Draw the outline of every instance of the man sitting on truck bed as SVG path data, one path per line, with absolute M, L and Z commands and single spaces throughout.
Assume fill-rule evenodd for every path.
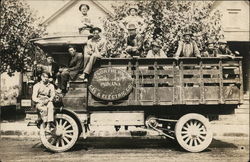
M 88 75 L 91 73 L 93 65 L 95 64 L 96 60 L 101 58 L 105 56 L 106 54 L 106 40 L 100 36 L 100 34 L 102 31 L 100 28 L 96 27 L 95 27 L 91 29 L 90 32 L 93 35 L 91 39 L 89 39 L 86 46 L 86 50 L 84 56 L 84 61 L 83 74 L 78 77 L 83 80 L 87 78 L 87 74 Z
M 76 52 L 76 47 L 72 45 L 71 44 L 68 48 L 68 50 L 72 58 L 71 59 L 68 68 L 59 69 L 58 80 L 58 88 L 60 88 L 64 94 L 65 92 L 66 94 L 67 82 L 70 80 L 68 79 L 75 80 L 78 75 L 78 74 L 82 72 L 83 64 L 83 57 L 82 53 L 80 53 Z

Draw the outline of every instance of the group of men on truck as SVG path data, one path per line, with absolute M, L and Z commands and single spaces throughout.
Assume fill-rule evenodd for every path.
M 40 75 L 41 81 L 34 85 L 32 99 L 36 104 L 37 109 L 39 110 L 43 121 L 52 122 L 53 120 L 53 99 L 55 95 L 55 91 L 54 84 L 58 92 L 67 93 L 67 82 L 70 80 L 74 80 L 78 78 L 86 80 L 92 70 L 92 68 L 98 58 L 100 59 L 106 56 L 106 40 L 101 35 L 101 28 L 93 26 L 89 17 L 88 12 L 90 8 L 88 4 L 81 4 L 78 9 L 82 14 L 81 21 L 81 25 L 78 29 L 80 33 L 90 34 L 84 53 L 77 52 L 76 47 L 69 44 L 68 51 L 71 56 L 71 59 L 67 68 L 60 68 L 53 60 L 52 56 L 47 56 L 47 63 L 40 66 Z M 133 6 L 128 9 L 128 16 L 122 20 L 120 26 L 129 33 L 125 40 L 124 50 L 119 57 L 125 58 L 136 57 L 141 57 L 144 42 L 140 34 L 140 30 L 143 30 L 145 26 L 141 17 L 137 15 L 138 11 L 137 7 Z M 178 42 L 178 48 L 174 56 L 177 60 L 180 57 L 226 57 L 233 58 L 234 54 L 227 48 L 227 42 L 221 39 L 218 43 L 219 47 L 216 48 L 215 42 L 211 40 L 207 42 L 207 46 L 205 50 L 201 52 L 200 51 L 196 43 L 192 38 L 193 34 L 189 31 L 183 34 L 183 40 Z M 162 40 L 156 39 L 151 43 L 151 48 L 147 53 L 146 58 L 167 58 L 166 54 L 162 49 Z

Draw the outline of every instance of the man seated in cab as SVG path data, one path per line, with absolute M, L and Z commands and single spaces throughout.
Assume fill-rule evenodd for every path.
M 83 57 L 82 53 L 78 53 L 76 50 L 76 47 L 72 45 L 71 44 L 68 48 L 68 52 L 69 52 L 71 56 L 71 60 L 70 60 L 68 68 L 63 68 L 59 69 L 59 72 L 57 76 L 58 82 L 58 88 L 60 88 L 63 93 L 66 93 L 67 91 L 67 81 L 68 83 L 69 79 L 74 80 L 77 78 L 78 74 L 82 72 L 83 64 Z
M 137 28 L 135 24 L 128 24 L 127 30 L 128 28 L 128 34 L 129 34 L 125 39 L 125 50 L 121 56 L 122 57 L 140 57 L 143 49 L 143 41 L 141 36 L 138 32 L 137 34 Z
M 37 75 L 39 76 L 44 72 L 48 73 L 51 77 L 49 79 L 50 83 L 56 84 L 55 83 L 57 76 L 58 71 L 59 73 L 59 67 L 57 63 L 56 63 L 51 55 L 46 55 L 46 62 L 43 64 L 38 64 L 37 67 Z
M 227 41 L 225 40 L 219 40 L 218 43 L 219 46 L 217 50 L 218 53 L 217 56 L 223 58 L 229 58 L 233 59 L 235 56 L 232 51 L 228 48 L 227 43 Z M 235 53 L 238 54 L 238 52 Z
M 97 59 L 101 59 L 101 58 L 105 57 L 106 53 L 106 40 L 100 36 L 100 33 L 103 31 L 98 27 L 93 27 L 90 31 L 92 35 L 92 39 L 91 37 L 87 42 L 86 48 L 85 50 L 84 59 L 83 74 L 79 76 L 79 78 L 84 80 L 88 78 L 86 77 L 91 73 L 93 65 L 94 65 Z
M 215 47 L 214 48 L 214 44 L 215 44 L 213 40 L 208 40 L 206 44 L 207 47 L 206 48 L 202 54 L 202 57 L 217 57 L 217 51 Z
M 33 86 L 32 100 L 35 102 L 37 110 L 38 108 L 40 115 L 40 116 L 44 123 L 45 122 L 53 122 L 54 120 L 54 108 L 53 101 L 55 94 L 55 90 L 54 85 L 49 82 L 49 73 L 43 72 L 41 75 L 41 81 L 37 83 Z M 49 124 L 46 125 L 49 126 Z
M 91 22 L 91 20 L 88 15 L 88 12 L 90 8 L 89 5 L 85 4 L 81 4 L 79 7 L 79 11 L 80 11 L 82 15 L 81 16 L 80 25 L 78 29 L 80 34 L 88 34 L 89 36 L 90 32 L 89 32 L 90 30 L 93 26 Z
M 178 60 L 179 57 L 196 57 L 200 58 L 201 57 L 200 52 L 196 43 L 193 39 L 192 41 L 192 36 L 193 36 L 192 32 L 188 31 L 183 34 L 184 39 L 183 41 L 179 41 L 178 44 L 178 48 L 175 54 L 175 56 Z
M 167 58 L 167 56 L 161 48 L 162 47 L 161 42 L 160 40 L 156 40 L 152 42 L 151 47 L 152 49 L 148 51 L 146 58 Z

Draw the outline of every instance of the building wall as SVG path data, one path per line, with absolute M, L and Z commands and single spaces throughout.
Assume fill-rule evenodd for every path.
M 214 5 L 214 10 L 220 10 L 223 15 L 222 20 L 223 29 L 225 33 L 225 39 L 229 41 L 249 41 L 249 2 L 247 1 L 216 1 Z

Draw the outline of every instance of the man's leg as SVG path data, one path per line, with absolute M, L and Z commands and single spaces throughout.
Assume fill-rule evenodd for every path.
M 67 71 L 63 71 L 61 74 L 61 90 L 65 92 L 67 87 L 67 83 L 69 79 L 69 72 Z
M 49 122 L 53 122 L 54 120 L 54 107 L 52 102 L 48 102 L 47 107 L 47 113 L 48 111 L 47 116 L 47 121 Z
M 98 58 L 100 58 L 100 57 L 95 55 L 91 55 L 88 62 L 85 67 L 83 72 L 86 74 L 90 74 L 92 70 L 92 68 Z

